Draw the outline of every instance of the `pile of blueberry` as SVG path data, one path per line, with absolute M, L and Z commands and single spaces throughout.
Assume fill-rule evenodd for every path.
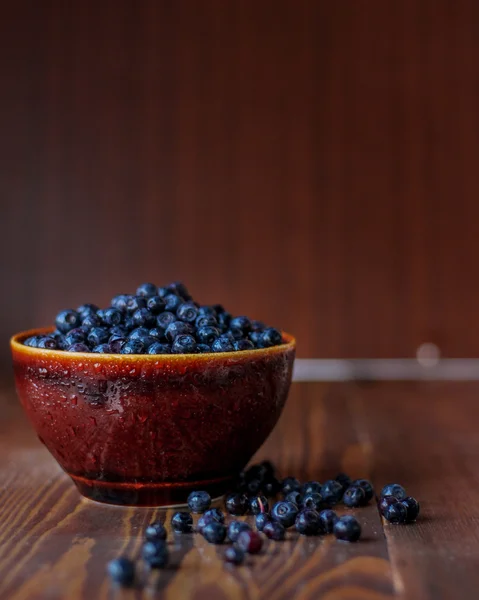
M 56 329 L 52 334 L 32 336 L 23 343 L 30 347 L 80 352 L 136 354 L 180 354 L 240 351 L 271 347 L 282 343 L 281 333 L 276 329 L 244 316 L 233 316 L 220 305 L 201 305 L 194 301 L 183 283 L 176 282 L 163 287 L 148 283 L 140 285 L 134 295 L 121 294 L 114 297 L 109 307 L 102 309 L 93 304 L 83 304 L 75 310 L 63 310 L 56 317 Z
M 240 474 L 234 491 L 225 497 L 225 511 L 233 517 L 240 517 L 247 514 L 254 515 L 255 529 L 244 520 L 230 519 L 227 524 L 224 512 L 217 508 L 211 508 L 211 498 L 206 491 L 192 492 L 188 499 L 189 512 L 184 511 L 174 513 L 171 520 L 171 527 L 175 533 L 199 533 L 211 544 L 222 544 L 226 541 L 232 542 L 224 552 L 224 561 L 237 565 L 244 563 L 246 554 L 255 554 L 261 551 L 264 537 L 278 542 L 286 539 L 286 530 L 293 527 L 301 535 L 310 536 L 334 534 L 337 539 L 348 542 L 356 542 L 361 536 L 361 526 L 353 515 L 338 516 L 332 507 L 342 502 L 347 507 L 361 507 L 369 503 L 374 497 L 374 491 L 370 482 L 364 479 L 352 481 L 345 473 L 321 484 L 315 480 L 302 484 L 292 476 L 280 481 L 276 476 L 274 467 L 269 461 L 265 461 Z M 383 487 L 379 503 L 381 514 L 392 523 L 403 523 L 415 521 L 419 513 L 419 504 L 413 498 L 407 497 L 404 488 L 396 483 Z M 163 568 L 168 562 L 167 531 L 162 523 L 155 522 L 147 526 L 142 554 L 144 560 L 151 568 Z M 124 585 L 132 585 L 135 571 L 134 563 L 123 556 L 109 563 L 108 571 L 113 580 Z M 274 499 L 279 493 L 283 497 L 271 506 L 267 496 Z M 195 526 L 192 513 L 201 515 Z

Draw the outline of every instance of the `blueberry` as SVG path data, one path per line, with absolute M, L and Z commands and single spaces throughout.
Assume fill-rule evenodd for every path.
M 307 495 L 311 493 L 321 493 L 322 489 L 322 486 L 319 482 L 315 481 L 310 481 L 305 483 L 302 487 L 302 491 L 303 495 Z
M 241 340 L 244 338 L 243 333 L 240 329 L 229 329 L 226 333 L 230 338 L 233 342 Z
M 253 331 L 248 334 L 248 337 L 255 347 L 261 347 L 261 332 Z
M 245 552 L 241 549 L 237 547 L 231 546 L 226 549 L 224 556 L 226 562 L 237 565 L 243 563 L 245 556 Z
M 263 545 L 263 541 L 259 533 L 255 531 L 249 530 L 251 531 L 244 531 L 239 534 L 237 541 L 237 545 L 243 550 L 248 553 L 253 554 L 259 553 Z
M 170 324 L 175 322 L 176 320 L 176 316 L 171 312 L 166 311 L 157 316 L 157 320 L 156 318 L 157 326 L 165 331 Z
M 147 353 L 149 354 L 156 355 L 167 354 L 171 354 L 171 348 L 168 344 L 164 344 L 159 342 L 153 342 L 147 349 Z
M 317 492 L 310 492 L 303 497 L 303 507 L 305 508 L 312 509 L 318 511 L 322 508 L 323 504 L 323 498 L 321 494 Z
M 240 351 L 253 350 L 254 348 L 254 344 L 250 341 L 246 339 L 242 339 L 234 342 L 234 347 L 236 351 Z
M 129 296 L 126 303 L 126 309 L 128 313 L 132 314 L 136 311 L 142 308 L 146 308 L 147 304 L 146 298 L 141 296 Z
M 234 318 L 230 320 L 229 327 L 232 329 L 236 329 L 240 330 L 243 334 L 247 334 L 251 329 L 251 322 L 249 318 L 245 316 L 239 316 Z
M 215 520 L 214 519 L 211 515 L 209 517 L 204 515 L 203 515 L 197 520 L 196 531 L 201 534 L 203 530 L 206 525 L 211 522 Z
M 286 477 L 282 482 L 282 492 L 285 496 L 291 492 L 294 491 L 300 491 L 301 489 L 301 485 L 299 481 L 295 478 L 293 477 Z
M 246 487 L 246 492 L 251 496 L 255 496 L 260 492 L 261 488 L 261 481 L 258 479 L 253 479 L 249 481 L 248 480 Z
M 266 497 L 262 496 L 256 496 L 249 499 L 249 509 L 251 513 L 255 515 L 269 511 L 269 505 Z
M 211 348 L 213 352 L 233 352 L 235 349 L 233 343 L 228 339 L 222 337 L 218 337 L 212 344 Z
M 64 310 L 59 313 L 58 314 L 55 321 L 56 327 L 61 333 L 66 333 L 75 328 L 79 327 L 81 323 L 80 316 L 76 311 L 68 309 L 69 310 Z
M 119 310 L 123 313 L 126 312 L 128 299 L 130 298 L 130 295 L 126 294 L 117 294 L 111 301 L 111 306 Z
M 343 503 L 347 506 L 351 508 L 363 506 L 366 504 L 366 496 L 365 492 L 363 488 L 357 485 L 353 485 L 346 489 L 343 495 Z
M 382 512 L 382 514 L 387 521 L 394 524 L 401 524 L 406 522 L 407 518 L 407 507 L 403 503 L 398 501 L 399 502 L 389 504 Z
M 265 513 L 260 513 L 256 515 L 255 521 L 256 527 L 258 531 L 263 531 L 263 529 L 266 524 L 267 523 L 272 521 L 271 517 L 269 514 Z
M 91 313 L 89 314 L 88 314 L 82 319 L 81 328 L 86 331 L 92 328 L 99 327 L 102 325 L 101 320 L 97 314 L 95 313 Z
M 226 537 L 227 530 L 225 525 L 216 521 L 212 521 L 207 523 L 203 529 L 202 532 L 203 537 L 209 542 L 215 544 L 219 544 L 223 543 Z
M 361 527 L 356 518 L 352 516 L 347 515 L 339 518 L 334 525 L 333 531 L 337 539 L 343 541 L 354 542 L 358 540 L 361 534 Z
M 155 341 L 161 342 L 165 340 L 165 331 L 163 328 L 157 327 L 153 327 L 148 332 L 149 336 L 155 339 Z
M 112 340 L 111 337 L 109 342 L 112 354 L 113 353 L 120 353 L 121 349 L 123 346 L 128 340 L 125 338 L 119 338 L 119 337 Z
M 197 344 L 193 336 L 188 334 L 179 334 L 174 340 L 171 349 L 172 353 L 179 354 L 186 354 L 195 353 Z
M 110 342 L 115 340 L 115 339 L 128 337 L 128 332 L 127 328 L 122 325 L 118 325 L 113 327 L 110 329 L 110 336 L 109 340 Z
M 88 346 L 83 343 L 77 343 L 67 347 L 66 346 L 66 350 L 70 352 L 90 352 L 90 350 Z
M 298 508 L 294 503 L 283 501 L 275 503 L 271 511 L 271 515 L 272 519 L 281 523 L 286 528 L 290 527 L 294 524 L 296 517 L 298 513 Z
M 217 313 L 217 317 L 218 323 L 219 324 L 221 328 L 225 329 L 228 327 L 231 320 L 231 314 L 227 312 L 223 312 L 221 313 Z
M 170 283 L 167 287 L 169 291 L 179 296 L 184 300 L 188 300 L 192 299 L 185 285 L 181 282 L 172 282 L 174 283 Z
M 149 337 L 149 329 L 144 327 L 137 327 L 131 331 L 129 335 L 128 334 L 129 339 L 137 339 L 141 340 L 145 338 L 145 337 Z
M 400 501 L 405 506 L 407 511 L 406 522 L 409 523 L 414 522 L 417 518 L 419 514 L 420 510 L 420 506 L 416 499 L 412 497 L 408 497 Z
M 164 299 L 164 297 L 170 294 L 171 292 L 166 286 L 164 287 L 159 287 L 158 290 L 157 295 Z
M 337 513 L 330 509 L 326 509 L 319 512 L 319 516 L 322 522 L 324 531 L 328 534 L 333 533 L 334 526 L 338 519 Z
M 374 490 L 372 485 L 368 480 L 364 479 L 358 479 L 354 481 L 353 480 L 352 485 L 361 487 L 365 493 L 365 504 L 367 504 L 374 496 Z
M 281 541 L 285 539 L 286 535 L 286 531 L 284 527 L 281 523 L 274 521 L 270 521 L 266 523 L 263 529 L 263 533 L 270 539 L 277 541 Z
M 170 293 L 170 294 L 164 297 L 163 299 L 165 303 L 165 307 L 166 311 L 176 312 L 176 311 L 183 302 L 182 298 L 181 298 L 175 294 Z
M 125 557 L 120 557 L 108 562 L 107 569 L 108 574 L 113 581 L 121 585 L 128 586 L 133 584 L 135 576 L 135 567 L 132 561 Z
M 382 496 L 378 504 L 378 507 L 381 514 L 385 514 L 384 513 L 391 504 L 393 504 L 400 502 L 399 501 L 396 497 L 392 496 Z
M 193 329 L 190 324 L 180 321 L 175 321 L 169 325 L 166 329 L 165 334 L 167 339 L 172 343 L 177 336 L 185 334 L 192 335 Z
M 244 495 L 239 493 L 235 493 L 227 496 L 225 500 L 225 507 L 228 513 L 235 516 L 240 516 L 245 514 L 248 506 L 248 500 Z
M 109 327 L 113 327 L 119 325 L 122 320 L 122 313 L 117 309 L 113 307 L 110 307 L 97 313 L 103 324 Z
M 289 492 L 285 497 L 285 501 L 294 503 L 296 506 L 301 507 L 303 503 L 303 498 L 300 492 L 296 490 Z
M 272 477 L 272 478 L 267 480 L 262 484 L 262 488 L 265 495 L 269 497 L 276 496 L 281 489 L 281 483 L 276 477 Z
M 267 328 L 262 332 L 261 337 L 261 343 L 263 347 L 269 347 L 281 344 L 282 342 L 282 338 L 281 334 L 277 329 L 273 328 Z
M 156 323 L 156 318 L 154 314 L 147 308 L 139 308 L 132 314 L 132 318 L 136 326 L 141 327 L 145 327 L 149 328 L 153 327 Z
M 211 307 L 215 312 L 218 315 L 222 314 L 226 312 L 224 308 L 221 304 L 216 304 Z
M 76 312 L 79 314 L 81 319 L 82 319 L 88 314 L 94 313 L 95 314 L 99 311 L 99 307 L 97 305 L 89 303 L 85 303 L 87 304 L 83 304 L 77 308 Z
M 150 283 L 143 283 L 137 288 L 136 293 L 137 296 L 146 297 L 156 296 L 158 292 L 157 288 L 154 284 Z
M 49 336 L 41 336 L 39 340 L 37 342 L 37 348 L 53 350 L 58 348 L 58 346 L 57 342 L 53 337 Z
M 144 354 L 144 344 L 140 340 L 136 339 L 131 339 L 126 341 L 121 348 L 120 353 L 123 354 Z
M 212 352 L 211 347 L 206 344 L 200 344 L 197 344 L 197 348 L 196 348 L 198 353 L 210 353 Z
M 326 505 L 331 506 L 340 502 L 343 495 L 343 489 L 340 483 L 334 480 L 327 480 L 322 486 L 321 494 Z
M 399 501 L 407 497 L 406 491 L 401 485 L 397 484 L 389 484 L 384 486 L 380 493 L 381 498 L 385 496 L 395 496 Z
M 195 323 L 196 328 L 199 329 L 203 327 L 209 327 L 209 326 L 213 327 L 218 328 L 218 322 L 216 318 L 212 316 L 199 315 L 196 320 Z
M 198 309 L 194 303 L 190 302 L 185 302 L 180 304 L 176 311 L 176 314 L 179 319 L 188 323 L 193 323 L 196 321 L 198 314 Z
M 205 305 L 203 305 L 198 308 L 198 314 L 199 316 L 212 317 L 216 319 L 217 313 L 215 309 L 211 306 Z
M 339 473 L 336 477 L 335 480 L 342 485 L 344 491 L 349 487 L 351 486 L 353 482 L 349 476 L 343 473 Z
M 266 326 L 263 322 L 256 320 L 251 320 L 251 330 L 254 332 L 259 332 L 263 331 L 266 327 Z
M 309 509 L 304 509 L 298 513 L 295 522 L 295 528 L 300 534 L 309 536 L 312 535 L 317 535 L 324 532 L 322 522 L 317 511 Z
M 193 520 L 191 514 L 187 512 L 182 511 L 174 513 L 171 519 L 171 525 L 173 530 L 177 533 L 191 533 L 193 530 Z
M 136 328 L 136 325 L 131 315 L 127 315 L 124 320 L 123 325 L 127 330 L 128 331 L 130 331 Z
M 111 353 L 112 351 L 111 347 L 109 343 L 104 343 L 93 347 L 92 349 L 92 353 Z
M 72 330 L 65 336 L 64 341 L 64 346 L 70 346 L 76 343 L 83 343 L 85 340 L 85 332 L 81 328 L 77 328 Z
M 232 542 L 236 542 L 241 532 L 245 531 L 249 531 L 252 529 L 248 523 L 241 521 L 233 521 L 229 523 L 228 532 L 228 537 Z
M 161 297 L 157 295 L 149 297 L 147 301 L 147 307 L 153 315 L 158 315 L 165 310 L 165 303 Z
M 24 341 L 24 345 L 32 347 L 36 347 L 42 336 L 31 336 Z
M 207 492 L 203 491 L 195 491 L 190 493 L 188 497 L 188 505 L 190 509 L 193 513 L 204 513 L 210 507 L 211 503 L 211 497 Z
M 262 476 L 264 480 L 269 480 L 275 478 L 276 472 L 276 470 L 272 462 L 268 460 L 263 460 L 260 464 L 259 466 L 261 470 Z
M 197 329 L 196 336 L 199 342 L 210 345 L 220 336 L 220 332 L 217 328 L 209 326 L 205 326 Z
M 108 342 L 110 335 L 108 329 L 104 327 L 94 327 L 88 332 L 87 337 L 88 343 L 92 346 L 96 346 Z
M 161 568 L 165 566 L 168 562 L 168 549 L 165 541 L 161 540 L 151 540 L 153 541 L 148 541 L 143 545 L 142 554 L 144 560 L 148 563 L 150 567 L 155 568 Z
M 206 519 L 213 520 L 220 523 L 224 523 L 225 521 L 225 517 L 223 512 L 218 508 L 214 507 L 207 510 L 202 516 Z
M 145 535 L 146 539 L 150 541 L 155 540 L 166 540 L 167 536 L 167 530 L 161 522 L 157 521 L 149 524 L 145 531 Z

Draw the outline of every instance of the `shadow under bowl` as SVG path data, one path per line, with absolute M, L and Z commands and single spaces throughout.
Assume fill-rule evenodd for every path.
M 164 355 L 133 355 L 78 353 L 32 348 L 22 344 L 28 337 L 52 331 L 41 329 L 17 334 L 10 339 L 17 391 L 22 405 L 40 440 L 74 482 L 81 494 L 96 501 L 125 505 L 162 506 L 184 503 L 192 490 L 205 489 L 214 497 L 224 494 L 236 476 L 267 438 L 279 418 L 289 391 L 295 354 L 295 339 L 283 332 L 283 344 L 269 348 L 231 353 Z

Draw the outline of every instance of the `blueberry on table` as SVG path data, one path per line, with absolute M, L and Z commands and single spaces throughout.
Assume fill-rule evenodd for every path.
M 191 515 L 189 512 L 181 511 L 173 514 L 171 521 L 171 525 L 173 529 L 176 533 L 191 533 L 193 530 L 193 520 Z
M 280 522 L 283 526 L 287 528 L 292 526 L 295 522 L 298 512 L 298 507 L 293 503 L 284 501 L 276 502 L 271 511 L 271 516 L 274 521 Z
M 175 322 L 177 319 L 175 315 L 172 312 L 166 311 L 158 315 L 156 320 L 157 326 L 165 331 L 170 324 Z
M 176 314 L 178 319 L 186 322 L 191 324 L 195 322 L 198 315 L 198 309 L 193 302 L 184 302 L 177 307 Z
M 305 483 L 302 487 L 302 492 L 304 496 L 305 496 L 311 493 L 321 493 L 322 487 L 321 483 L 317 481 L 310 481 Z
M 228 513 L 235 516 L 240 516 L 245 514 L 248 506 L 248 500 L 244 494 L 239 493 L 235 493 L 227 496 L 225 500 L 225 507 Z
M 271 516 L 267 513 L 260 513 L 256 515 L 255 522 L 256 527 L 258 531 L 263 531 L 265 525 L 270 522 L 272 521 Z
M 111 353 L 112 349 L 109 343 L 104 343 L 96 346 L 92 348 L 92 353 Z
M 392 483 L 394 484 L 389 484 L 383 487 L 380 494 L 381 498 L 385 496 L 395 496 L 399 501 L 407 497 L 406 491 L 400 484 Z
M 259 553 L 261 549 L 263 544 L 263 540 L 258 532 L 250 530 L 241 532 L 237 540 L 237 545 L 243 550 L 251 554 L 255 554 Z
M 233 352 L 235 349 L 233 343 L 230 339 L 222 337 L 218 337 L 212 344 L 211 348 L 213 352 Z
M 163 299 L 158 295 L 154 295 L 147 299 L 147 307 L 153 315 L 157 316 L 158 315 L 165 310 L 165 303 Z
M 196 351 L 197 349 L 197 353 L 211 353 L 212 351 L 210 346 L 209 345 L 200 343 L 201 344 L 197 344 Z
M 366 504 L 366 495 L 364 489 L 356 485 L 351 485 L 344 493 L 343 498 L 343 502 L 347 507 L 353 508 L 363 506 Z
M 158 521 L 150 523 L 147 527 L 145 531 L 145 536 L 148 541 L 157 540 L 166 540 L 167 536 L 167 531 L 163 524 Z
M 144 344 L 140 340 L 136 339 L 130 339 L 121 347 L 120 352 L 122 354 L 144 354 Z
M 251 529 L 250 525 L 243 521 L 231 521 L 228 527 L 228 538 L 233 542 L 237 541 L 240 534 L 244 531 L 250 531 Z
M 55 322 L 56 328 L 62 333 L 67 333 L 72 329 L 79 327 L 81 324 L 80 315 L 76 311 L 69 309 L 60 312 L 57 316 Z
M 245 553 L 242 549 L 237 547 L 231 546 L 225 551 L 224 558 L 226 562 L 237 565 L 244 563 Z
M 247 334 L 251 329 L 251 322 L 249 318 L 245 316 L 239 316 L 231 319 L 229 326 L 232 329 L 236 329 L 240 330 L 243 334 Z
M 179 354 L 190 354 L 196 352 L 197 345 L 195 340 L 193 336 L 189 334 L 181 334 L 176 336 L 171 347 L 172 353 Z
M 156 323 L 156 318 L 154 314 L 147 308 L 139 308 L 132 314 L 132 318 L 136 326 L 141 327 L 145 327 L 149 328 L 153 327 Z
M 173 342 L 177 336 L 185 334 L 192 335 L 193 329 L 190 324 L 188 324 L 182 321 L 175 321 L 168 325 L 165 331 L 165 335 L 167 339 L 171 342 Z
M 242 339 L 234 342 L 234 347 L 236 351 L 241 351 L 252 350 L 254 349 L 254 345 L 250 340 L 246 339 Z
M 419 514 L 420 510 L 420 506 L 418 502 L 415 498 L 411 497 L 407 497 L 400 501 L 406 508 L 407 512 L 406 521 L 408 523 L 414 522 L 417 518 Z
M 328 534 L 333 533 L 335 523 L 337 522 L 339 517 L 337 515 L 332 509 L 326 509 L 319 512 L 319 517 L 322 522 L 324 531 Z
M 187 502 L 188 506 L 193 513 L 203 513 L 208 510 L 211 504 L 211 498 L 209 494 L 205 491 L 194 491 L 189 494 Z
M 322 508 L 324 503 L 323 498 L 321 494 L 317 492 L 311 492 L 307 494 L 302 498 L 302 506 L 305 508 L 312 509 L 318 511 Z
M 281 344 L 282 342 L 282 338 L 281 334 L 277 329 L 273 328 L 267 328 L 262 332 L 260 340 L 263 347 L 269 347 Z
M 386 509 L 392 504 L 399 502 L 399 500 L 394 496 L 384 496 L 380 498 L 378 505 L 379 510 L 382 515 Z
M 226 537 L 227 530 L 225 525 L 216 521 L 212 521 L 207 523 L 202 530 L 202 534 L 205 539 L 209 542 L 215 544 L 219 544 L 223 543 Z
M 359 486 L 364 490 L 365 494 L 365 504 L 367 504 L 374 496 L 374 489 L 370 481 L 369 481 L 365 479 L 357 479 L 352 482 L 352 485 L 357 486 Z
M 301 507 L 303 504 L 303 498 L 300 492 L 296 490 L 290 492 L 285 496 L 285 500 L 293 503 L 297 505 L 295 506 Z
M 88 343 L 92 346 L 96 346 L 108 342 L 110 335 L 108 329 L 104 327 L 94 327 L 88 332 L 87 337 Z
M 142 554 L 144 560 L 148 563 L 150 567 L 155 568 L 161 568 L 165 566 L 168 562 L 168 549 L 165 541 L 161 540 L 152 540 L 147 542 L 143 545 Z
M 260 495 L 258 496 L 254 496 L 249 499 L 249 510 L 251 514 L 256 515 L 262 513 L 269 513 L 269 506 L 267 498 L 264 496 Z
M 304 509 L 298 513 L 295 522 L 295 528 L 300 534 L 309 536 L 313 535 L 317 535 L 324 532 L 322 520 L 321 520 L 317 511 L 309 509 Z
M 73 344 L 70 346 L 66 347 L 66 351 L 71 352 L 90 352 L 90 348 L 85 344 L 83 343 L 75 343 L 77 344 Z
M 343 541 L 354 542 L 358 540 L 361 534 L 361 527 L 359 523 L 355 517 L 347 515 L 339 518 L 334 525 L 333 531 L 337 539 Z
M 343 488 L 343 490 L 345 490 L 352 485 L 352 481 L 350 477 L 344 473 L 340 473 L 336 476 L 335 480 L 339 482 Z
M 382 512 L 383 517 L 389 522 L 395 524 L 402 524 L 406 522 L 407 518 L 407 507 L 403 503 L 398 501 L 399 502 L 389 504 Z
M 156 287 L 153 283 L 143 283 L 137 288 L 136 293 L 137 296 L 147 297 L 156 296 L 158 293 L 157 285 Z
M 276 521 L 268 521 L 264 526 L 262 532 L 270 539 L 276 541 L 281 541 L 285 539 L 286 534 L 286 530 L 284 526 L 280 523 Z
M 325 504 L 329 506 L 335 505 L 340 502 L 343 495 L 343 489 L 340 483 L 335 480 L 329 480 L 323 483 L 321 492 Z
M 164 354 L 171 354 L 171 348 L 168 344 L 164 344 L 159 342 L 154 342 L 148 347 L 147 352 L 149 354 L 157 355 Z
M 293 477 L 287 477 L 283 479 L 282 484 L 282 492 L 285 496 L 291 492 L 294 491 L 300 491 L 301 489 L 301 485 L 299 481 L 295 478 Z
M 133 584 L 135 577 L 135 567 L 133 562 L 129 559 L 125 557 L 120 557 L 108 562 L 107 569 L 108 574 L 114 582 L 124 586 L 129 586 Z
M 224 523 L 225 521 L 225 517 L 223 512 L 218 508 L 214 507 L 207 510 L 203 515 L 204 519 L 209 519 L 220 523 Z
M 58 344 L 57 342 L 53 337 L 49 336 L 41 336 L 37 343 L 37 344 L 36 348 L 53 350 L 58 348 Z
M 205 326 L 197 329 L 196 336 L 199 342 L 210 345 L 220 336 L 220 331 L 215 327 L 209 326 Z

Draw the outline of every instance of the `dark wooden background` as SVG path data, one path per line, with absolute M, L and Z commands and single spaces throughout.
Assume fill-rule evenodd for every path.
M 20 1 L 3 3 L 1 20 L 0 167 L 2 304 L 0 314 L 1 359 L 8 360 L 7 336 L 14 331 L 48 323 L 57 309 L 88 301 L 105 302 L 113 293 L 132 289 L 139 281 L 183 279 L 202 301 L 222 301 L 234 311 L 264 318 L 298 335 L 300 356 L 413 356 L 422 341 L 436 342 L 445 356 L 478 356 L 477 314 L 478 298 L 479 212 L 477 181 L 479 146 L 479 3 L 475 0 L 139 0 Z

